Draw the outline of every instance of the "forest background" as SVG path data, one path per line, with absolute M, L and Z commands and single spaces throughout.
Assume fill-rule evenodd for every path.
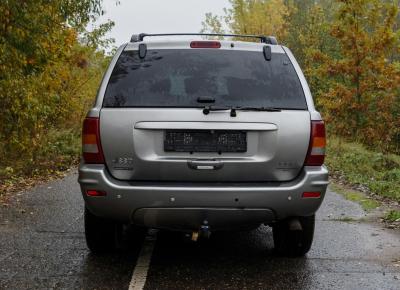
M 230 0 L 230 6 L 225 9 L 223 15 L 205 14 L 202 32 L 275 35 L 280 43 L 291 48 L 306 75 L 318 109 L 326 121 L 328 132 L 328 147 L 327 164 L 331 171 L 333 179 L 355 186 L 365 188 L 367 192 L 400 202 L 400 17 L 398 0 Z M 112 51 L 113 40 L 105 37 L 115 23 L 109 21 L 90 31 L 86 27 L 104 13 L 101 0 L 6 0 L 0 2 L 0 195 L 13 190 L 38 178 L 57 176 L 78 162 L 80 154 L 80 135 L 82 120 L 93 101 L 102 76 L 110 60 L 106 51 Z

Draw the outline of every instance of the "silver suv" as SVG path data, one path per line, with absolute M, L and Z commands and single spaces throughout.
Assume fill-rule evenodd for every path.
M 264 224 L 272 226 L 275 248 L 280 254 L 297 256 L 306 254 L 312 245 L 316 212 L 323 200 L 328 183 L 328 171 L 323 164 L 325 152 L 325 127 L 320 115 L 315 109 L 310 91 L 303 73 L 290 50 L 278 44 L 274 37 L 239 35 L 219 35 L 243 39 L 247 37 L 260 40 L 256 42 L 203 40 L 189 40 L 163 41 L 160 34 L 142 34 L 133 36 L 131 41 L 118 49 L 102 81 L 94 107 L 89 112 L 83 124 L 83 156 L 79 169 L 79 181 L 85 202 L 85 227 L 87 244 L 90 250 L 97 253 L 114 249 L 123 225 L 191 232 L 194 241 L 199 236 L 208 236 L 211 231 L 244 229 Z

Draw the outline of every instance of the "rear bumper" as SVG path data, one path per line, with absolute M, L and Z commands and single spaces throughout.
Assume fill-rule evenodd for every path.
M 96 215 L 124 222 L 128 222 L 149 227 L 176 229 L 191 229 L 200 226 L 205 219 L 209 222 L 210 228 L 215 227 L 220 228 L 252 223 L 268 223 L 291 216 L 306 216 L 314 214 L 322 203 L 328 183 L 328 171 L 325 166 L 317 167 L 305 167 L 300 175 L 293 181 L 280 183 L 189 183 L 149 182 L 126 182 L 117 180 L 111 177 L 104 165 L 81 164 L 79 168 L 79 182 L 87 208 Z M 101 197 L 91 197 L 84 194 L 88 190 L 98 190 L 105 191 L 108 195 Z M 302 193 L 307 191 L 316 192 L 321 192 L 321 198 L 302 198 Z

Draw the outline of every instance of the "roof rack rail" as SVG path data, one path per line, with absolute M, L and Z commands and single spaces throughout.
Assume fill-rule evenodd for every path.
M 139 34 L 136 34 L 132 35 L 130 42 L 138 42 L 142 41 L 146 37 L 168 36 L 216 36 L 231 37 L 252 38 L 256 38 L 260 39 L 260 42 L 263 43 L 274 45 L 278 44 L 277 40 L 274 36 L 252 35 L 229 34 L 211 33 L 176 33 L 156 34 L 152 34 L 143 33 Z

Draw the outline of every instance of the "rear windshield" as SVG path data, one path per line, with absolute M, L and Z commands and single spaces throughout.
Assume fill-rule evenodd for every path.
M 113 71 L 106 91 L 103 106 L 108 107 L 201 107 L 205 105 L 197 102 L 199 97 L 215 98 L 214 106 L 232 106 L 271 107 L 283 109 L 307 109 L 305 98 L 301 84 L 293 66 L 286 54 L 278 53 L 273 53 L 271 61 L 266 61 L 262 52 L 234 51 L 215 49 L 183 49 L 179 50 L 148 50 L 145 59 L 140 59 L 137 51 L 123 51 Z

